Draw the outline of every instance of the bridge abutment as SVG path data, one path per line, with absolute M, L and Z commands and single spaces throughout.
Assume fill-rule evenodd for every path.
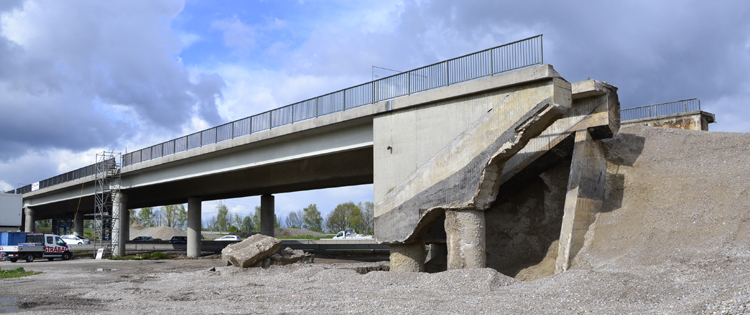
M 121 191 L 115 195 L 112 208 L 112 214 L 113 218 L 118 218 L 116 224 L 111 228 L 113 229 L 112 233 L 113 237 L 112 242 L 112 256 L 121 257 L 126 254 L 126 243 L 129 237 L 129 213 L 127 204 L 128 198 L 127 194 Z
M 261 196 L 261 215 L 260 230 L 261 234 L 272 237 L 274 236 L 275 220 L 275 197 L 269 194 L 265 194 Z
M 200 248 L 201 238 L 201 220 L 202 202 L 201 198 L 191 197 L 188 200 L 188 216 L 187 239 L 187 257 L 199 257 L 201 252 Z

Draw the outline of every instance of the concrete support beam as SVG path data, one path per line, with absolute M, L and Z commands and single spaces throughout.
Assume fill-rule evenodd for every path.
M 83 237 L 84 235 L 84 219 L 83 214 L 79 213 L 75 215 L 74 222 L 74 233 L 76 236 Z
M 34 211 L 33 209 L 29 207 L 25 207 L 24 210 L 25 218 L 24 223 L 24 231 L 27 232 L 35 232 L 35 224 Z
M 457 269 L 486 268 L 485 212 L 480 210 L 446 210 L 445 228 L 447 236 L 447 270 Z
M 202 200 L 199 198 L 192 197 L 188 199 L 188 218 L 187 241 L 187 257 L 199 257 L 201 253 L 200 242 L 201 244 L 201 222 Z
M 584 245 L 585 237 L 590 225 L 594 222 L 596 213 L 600 211 L 603 204 L 605 192 L 606 161 L 604 157 L 602 146 L 600 140 L 594 140 L 591 134 L 585 130 L 576 132 L 569 179 L 565 202 L 564 213 L 559 242 L 559 247 L 555 273 L 559 273 L 569 269 L 571 263 L 575 257 Z
M 121 191 L 113 198 L 112 217 L 114 218 L 118 218 L 118 220 L 112 222 L 112 256 L 121 257 L 126 254 L 125 246 L 128 239 L 127 239 L 129 232 L 129 221 L 127 201 L 128 197 L 126 193 Z
M 425 263 L 425 244 L 422 242 L 414 242 L 416 243 L 400 244 L 394 244 L 390 245 L 390 271 L 395 272 L 423 272 Z
M 272 237 L 274 236 L 275 220 L 275 197 L 272 195 L 261 195 L 261 224 L 260 230 L 261 234 Z
M 52 218 L 51 221 L 51 230 L 53 234 L 58 234 L 58 224 L 59 220 L 56 218 Z

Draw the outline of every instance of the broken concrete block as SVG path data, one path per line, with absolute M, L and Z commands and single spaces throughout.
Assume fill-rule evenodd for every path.
M 246 268 L 255 265 L 257 262 L 262 261 L 281 249 L 281 241 L 275 238 L 262 235 L 263 234 L 257 234 L 238 243 L 229 245 L 222 250 L 222 259 L 235 266 Z
M 286 265 L 291 264 L 302 261 L 303 262 L 307 262 L 311 260 L 311 254 L 307 253 L 302 250 L 294 250 L 288 247 L 270 256 L 270 263 L 273 265 Z

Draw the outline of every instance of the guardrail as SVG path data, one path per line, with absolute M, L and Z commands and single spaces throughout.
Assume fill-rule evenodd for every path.
M 39 184 L 38 189 L 41 189 L 67 182 L 82 178 L 87 176 L 94 175 L 96 172 L 98 162 L 72 171 L 49 178 L 38 182 Z M 5 193 L 16 194 L 22 194 L 27 193 L 32 191 L 32 187 L 33 183 L 10 191 L 6 191 Z M 111 165 L 116 163 L 115 159 L 111 159 L 104 162 L 99 163 L 106 163 Z
M 643 106 L 621 110 L 620 113 L 621 117 L 621 121 L 641 119 L 678 114 L 695 111 L 701 111 L 700 100 L 696 98 L 689 99 L 669 102 Z
M 121 159 L 123 167 L 240 137 L 282 126 L 399 97 L 531 66 L 543 64 L 543 51 L 542 34 L 411 70 L 313 98 L 244 118 L 145 148 L 124 154 Z M 76 175 L 70 176 L 66 173 L 52 178 L 55 184 L 80 178 Z M 16 193 L 26 193 L 31 191 L 31 185 L 16 189 Z

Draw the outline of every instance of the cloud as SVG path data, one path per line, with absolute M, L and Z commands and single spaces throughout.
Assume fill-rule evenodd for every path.
M 130 142 L 151 131 L 176 134 L 195 116 L 211 125 L 222 122 L 215 103 L 221 99 L 224 82 L 217 74 L 203 73 L 192 76 L 176 57 L 181 51 L 181 41 L 168 23 L 184 8 L 180 1 L 161 1 L 134 2 L 121 1 L 64 3 L 56 1 L 29 1 L 20 6 L 5 7 L 0 16 L 0 96 L 0 161 L 16 158 L 30 151 L 57 150 L 84 151 L 94 147 L 111 147 Z

